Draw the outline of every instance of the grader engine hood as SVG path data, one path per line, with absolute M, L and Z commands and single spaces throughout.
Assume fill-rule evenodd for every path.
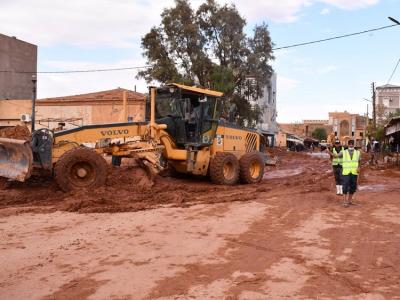
M 30 177 L 32 169 L 33 159 L 32 151 L 30 145 L 30 141 L 12 139 L 4 138 L 0 138 L 0 177 L 3 177 L 23 182 Z

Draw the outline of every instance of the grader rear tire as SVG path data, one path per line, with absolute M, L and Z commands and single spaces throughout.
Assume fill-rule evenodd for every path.
M 93 150 L 82 147 L 78 147 L 70 150 L 64 153 L 57 162 L 54 169 L 55 179 L 60 188 L 65 192 L 73 190 L 89 188 L 96 188 L 105 184 L 108 168 L 106 161 L 102 156 Z
M 236 157 L 232 153 L 228 153 L 218 152 L 215 157 L 211 159 L 210 166 L 210 175 L 212 182 L 217 184 L 224 185 L 232 185 L 238 182 L 239 176 L 239 163 Z
M 262 155 L 258 152 L 250 152 L 242 156 L 240 160 L 240 179 L 243 183 L 250 184 L 257 183 L 261 181 L 263 177 L 264 173 L 264 168 L 265 164 Z

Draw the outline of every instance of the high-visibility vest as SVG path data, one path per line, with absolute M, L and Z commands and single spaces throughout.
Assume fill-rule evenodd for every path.
M 344 160 L 340 157 L 336 157 L 334 156 L 332 160 L 332 164 L 333 166 L 342 165 L 342 160 Z M 334 149 L 333 147 L 333 151 L 334 155 L 337 155 L 338 154 L 335 147 Z M 341 150 L 342 152 L 344 149 L 344 147 L 342 147 Z
M 350 155 L 349 150 L 345 150 L 343 151 L 342 174 L 345 175 L 350 175 L 348 174 L 358 175 L 357 168 L 358 170 L 359 165 L 360 151 L 358 150 L 354 150 L 352 158 Z

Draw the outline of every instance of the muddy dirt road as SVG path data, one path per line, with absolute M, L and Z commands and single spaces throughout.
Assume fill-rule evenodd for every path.
M 334 194 L 334 184 L 328 160 L 324 157 L 280 152 L 281 162 L 276 168 L 269 167 L 262 183 L 257 185 L 240 185 L 232 187 L 215 186 L 207 181 L 190 178 L 159 178 L 153 183 L 129 167 L 113 170 L 105 188 L 72 194 L 64 194 L 48 179 L 33 178 L 27 185 L 12 184 L 8 190 L 0 191 L 0 299 L 311 299 L 400 299 L 400 171 L 364 169 L 356 201 L 359 205 L 343 208 L 339 197 Z

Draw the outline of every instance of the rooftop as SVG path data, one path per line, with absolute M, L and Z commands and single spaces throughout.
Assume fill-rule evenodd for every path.
M 84 102 L 86 103 L 91 102 L 116 101 L 121 101 L 123 96 L 123 92 L 127 92 L 127 101 L 145 101 L 146 95 L 144 94 L 125 89 L 121 88 L 116 89 L 96 92 L 84 94 L 56 97 L 40 99 L 36 100 L 38 104 L 53 103 L 79 103 Z
M 0 33 L 0 38 L 3 39 L 12 39 L 21 43 L 23 43 L 31 45 L 37 47 L 35 44 L 30 43 L 26 41 L 21 40 L 17 38 L 14 36 L 8 36 Z
M 400 88 L 400 86 L 396 85 L 388 84 L 384 84 L 386 85 L 378 86 L 375 88 L 379 89 L 394 88 Z
M 397 117 L 392 117 L 389 121 L 385 126 L 386 127 L 388 127 L 392 125 L 400 122 L 400 116 L 395 116 Z

